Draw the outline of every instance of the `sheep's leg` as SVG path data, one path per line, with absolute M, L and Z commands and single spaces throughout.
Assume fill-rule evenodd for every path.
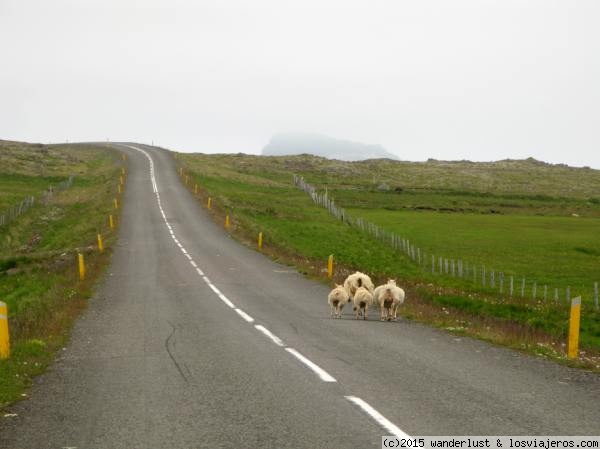
M 394 305 L 393 308 L 393 320 L 396 321 L 397 321 L 397 305 Z
M 385 309 L 386 308 L 382 307 L 380 309 L 380 320 L 383 321 L 385 320 Z
M 368 305 L 365 305 L 364 314 L 364 320 L 367 320 L 368 318 Z

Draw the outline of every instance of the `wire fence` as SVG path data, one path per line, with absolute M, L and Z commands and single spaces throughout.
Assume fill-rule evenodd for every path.
M 28 196 L 0 214 L 0 228 L 7 225 L 25 213 L 35 205 L 35 204 L 40 203 L 45 206 L 52 202 L 55 194 L 68 188 L 72 185 L 73 180 L 73 176 L 69 176 L 67 180 L 63 181 L 56 185 L 50 187 L 40 194 L 39 198 L 32 196 Z
M 320 194 L 315 187 L 305 181 L 303 177 L 294 174 L 293 179 L 294 185 L 309 195 L 314 203 L 325 208 L 335 217 L 339 220 L 366 233 L 390 247 L 405 254 L 412 262 L 420 266 L 423 270 L 432 274 L 467 280 L 472 282 L 474 286 L 497 292 L 500 296 L 553 302 L 558 305 L 564 300 L 569 305 L 571 298 L 571 287 L 553 287 L 522 276 L 510 275 L 482 264 L 470 263 L 460 258 L 447 257 L 425 252 L 408 239 L 384 229 L 379 226 L 360 217 L 356 218 L 348 214 L 345 209 L 336 205 L 333 198 L 329 198 L 327 190 Z M 599 308 L 599 295 L 598 282 L 593 283 L 593 296 L 595 309 Z

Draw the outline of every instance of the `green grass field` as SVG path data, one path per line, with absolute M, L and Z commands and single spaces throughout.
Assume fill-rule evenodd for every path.
M 231 214 L 239 237 L 251 243 L 259 231 L 264 231 L 266 245 L 274 247 L 273 256 L 320 271 L 328 255 L 334 254 L 339 268 L 338 281 L 351 269 L 361 269 L 380 281 L 387 277 L 398 278 L 420 302 L 418 307 L 407 306 L 405 314 L 520 348 L 524 333 L 540 339 L 538 332 L 548 336 L 558 348 L 564 340 L 568 322 L 564 288 L 569 284 L 572 295 L 586 294 L 581 335 L 582 347 L 600 352 L 600 314 L 590 305 L 593 282 L 600 280 L 600 219 L 600 206 L 593 187 L 600 179 L 598 171 L 547 165 L 531 161 L 502 162 L 498 164 L 394 163 L 389 161 L 353 163 L 325 160 L 311 156 L 275 157 L 224 155 L 178 154 L 178 160 L 201 188 L 203 197 L 211 195 L 218 212 Z M 360 216 L 409 239 L 431 254 L 458 258 L 512 275 L 538 281 L 538 299 L 543 285 L 561 287 L 562 302 L 503 297 L 469 280 L 431 274 L 397 250 L 336 219 L 325 209 L 314 204 L 307 194 L 293 186 L 292 174 L 299 174 L 321 191 L 325 190 L 354 216 Z M 452 327 L 444 317 L 420 306 L 443 312 L 449 308 L 462 324 Z M 530 295 L 532 286 L 528 283 L 526 295 Z
M 117 153 L 84 145 L 46 146 L 0 141 L 0 181 L 1 203 L 5 206 L 28 195 L 39 195 L 49 187 L 74 175 L 72 187 L 55 194 L 51 202 L 45 206 L 40 202 L 8 225 L 0 227 L 0 300 L 7 303 L 11 336 L 11 358 L 0 362 L 0 408 L 22 396 L 35 375 L 41 373 L 53 358 L 54 354 L 65 342 L 73 320 L 82 309 L 92 292 L 93 285 L 107 263 L 115 236 L 108 230 L 108 214 L 114 214 L 112 199 L 116 193 L 121 161 Z M 87 276 L 84 282 L 79 281 L 76 260 L 78 250 L 85 254 Z M 106 251 L 99 255 L 96 246 L 97 233 L 103 234 Z
M 542 285 L 560 288 L 563 299 L 566 287 L 570 286 L 573 295 L 585 295 L 587 301 L 592 301 L 593 283 L 600 279 L 600 220 L 593 218 L 544 216 L 447 213 L 402 211 L 392 211 L 377 209 L 348 209 L 353 215 L 362 217 L 386 229 L 406 237 L 428 254 L 466 260 L 479 267 L 484 266 L 489 270 L 503 271 L 507 275 L 513 275 L 520 281 L 522 277 L 526 277 L 527 293 L 531 294 L 532 280 L 538 281 L 540 295 Z

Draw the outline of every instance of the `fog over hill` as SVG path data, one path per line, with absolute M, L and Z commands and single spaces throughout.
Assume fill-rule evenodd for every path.
M 310 154 L 327 158 L 350 161 L 385 158 L 390 159 L 398 159 L 395 155 L 384 149 L 381 145 L 367 144 L 333 138 L 325 135 L 304 133 L 285 133 L 273 136 L 270 141 L 262 150 L 262 154 L 268 156 L 287 155 Z

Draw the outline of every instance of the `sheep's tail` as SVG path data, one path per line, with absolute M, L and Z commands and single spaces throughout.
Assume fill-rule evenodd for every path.
M 357 281 L 358 286 L 361 287 L 362 287 L 362 279 L 359 277 Z

